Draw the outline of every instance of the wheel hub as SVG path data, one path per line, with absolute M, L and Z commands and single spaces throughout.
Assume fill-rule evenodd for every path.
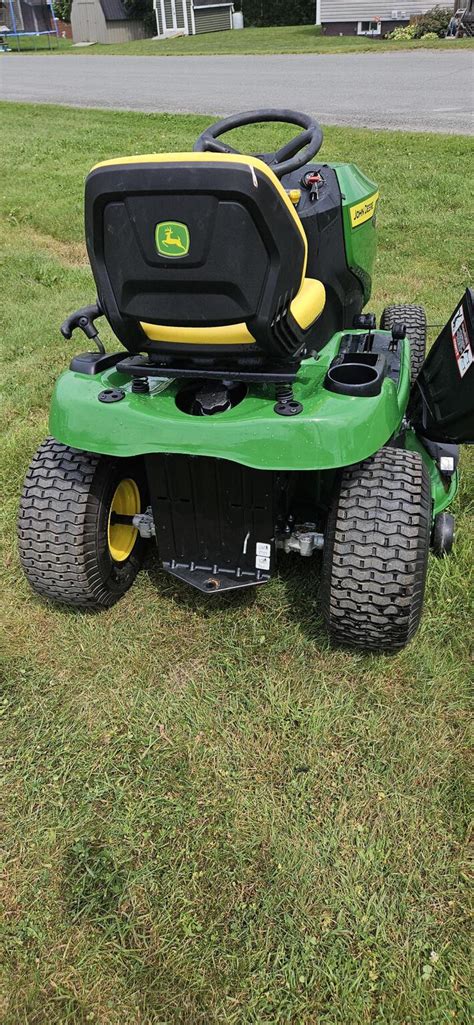
M 117 562 L 124 562 L 132 552 L 138 533 L 137 529 L 132 522 L 132 518 L 140 512 L 141 506 L 139 489 L 133 479 L 128 478 L 121 481 L 114 492 L 110 508 L 108 520 L 108 546 L 111 557 Z M 130 518 L 130 522 L 122 522 L 124 517 Z

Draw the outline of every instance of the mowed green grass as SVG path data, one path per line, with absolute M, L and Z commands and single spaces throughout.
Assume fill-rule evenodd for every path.
M 222 31 L 193 36 L 164 39 L 147 39 L 119 44 L 95 44 L 85 47 L 73 46 L 71 40 L 61 39 L 53 40 L 50 51 L 47 37 L 21 40 L 21 52 L 42 52 L 83 54 L 157 56 L 182 55 L 302 53 L 389 52 L 394 50 L 470 48 L 474 45 L 473 39 L 451 40 L 404 41 L 380 40 L 354 36 L 326 37 L 317 32 L 313 24 L 263 28 L 247 28 L 237 31 Z M 14 50 L 14 40 L 10 44 Z
M 1 1016 L 5 1025 L 400 1025 L 468 1025 L 469 949 L 467 892 L 468 792 L 468 690 L 472 669 L 472 517 L 474 490 L 472 453 L 464 455 L 455 553 L 449 561 L 430 560 L 425 612 L 420 632 L 407 650 L 390 659 L 330 649 L 322 627 L 318 599 L 318 563 L 281 559 L 281 575 L 256 593 L 214 601 L 184 588 L 163 573 L 153 552 L 132 591 L 114 609 L 89 615 L 44 602 L 30 591 L 17 562 L 14 522 L 22 483 L 31 455 L 47 432 L 47 411 L 54 379 L 83 341 L 64 342 L 57 327 L 67 312 L 93 299 L 95 292 L 82 241 L 83 177 L 94 161 L 119 154 L 188 148 L 209 119 L 3 105 L 1 192 L 3 387 L 1 455 L 4 559 L 2 584 L 4 865 Z M 470 279 L 467 251 L 471 141 L 463 138 L 328 128 L 322 157 L 355 161 L 380 185 L 379 252 L 373 305 L 379 314 L 386 301 L 425 301 L 431 325 L 444 322 Z M 268 128 L 240 133 L 241 145 L 266 150 L 283 136 Z

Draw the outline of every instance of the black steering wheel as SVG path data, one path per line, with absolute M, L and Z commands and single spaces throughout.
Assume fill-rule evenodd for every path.
M 263 122 L 281 122 L 293 124 L 305 130 L 296 136 L 292 140 L 275 152 L 262 154 L 251 154 L 267 163 L 279 179 L 291 172 L 297 170 L 313 158 L 320 150 L 324 138 L 320 125 L 309 115 L 285 109 L 259 109 L 254 111 L 233 115 L 210 126 L 199 136 L 194 145 L 194 151 L 202 152 L 206 151 L 227 154 L 239 154 L 239 151 L 220 141 L 218 137 L 236 128 Z

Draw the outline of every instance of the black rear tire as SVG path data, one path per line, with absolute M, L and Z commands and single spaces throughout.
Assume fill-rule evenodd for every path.
M 454 516 L 445 511 L 438 514 L 435 518 L 432 533 L 432 548 L 434 553 L 437 557 L 442 558 L 451 554 L 454 542 L 455 532 L 455 520 Z
M 323 555 L 322 584 L 323 613 L 330 637 L 334 644 L 381 652 L 392 652 L 403 648 L 415 634 L 421 617 L 431 530 L 431 497 L 429 476 L 419 454 L 387 447 L 365 461 L 343 472 L 329 512 Z
M 40 594 L 55 601 L 82 608 L 97 608 L 111 606 L 126 592 L 133 582 L 142 564 L 144 544 L 138 533 L 133 536 L 133 546 L 128 556 L 117 562 L 111 555 L 108 535 L 109 515 L 116 490 L 122 480 L 133 481 L 138 490 L 141 512 L 146 508 L 146 486 L 140 460 L 116 459 L 74 449 L 47 437 L 32 460 L 25 480 L 20 505 L 18 525 L 19 550 L 22 567 L 32 588 Z
M 410 304 L 401 304 L 386 307 L 381 315 L 380 327 L 384 330 L 390 330 L 394 324 L 405 324 L 411 348 L 411 382 L 417 378 L 426 356 L 427 328 L 426 314 L 423 306 Z

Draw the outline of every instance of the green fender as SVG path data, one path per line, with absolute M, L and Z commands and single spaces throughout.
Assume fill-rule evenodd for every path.
M 458 470 L 454 473 L 450 480 L 442 477 L 436 463 L 427 451 L 414 431 L 411 429 L 406 432 L 405 439 L 405 447 L 411 451 L 418 452 L 421 456 L 429 473 L 432 499 L 432 519 L 449 507 L 457 494 L 459 483 L 459 475 Z
M 408 401 L 409 385 L 409 343 L 402 342 L 402 368 L 398 389 L 391 379 L 385 378 L 380 395 L 372 397 L 351 397 L 336 394 L 324 389 L 323 382 L 328 366 L 338 351 L 342 333 L 336 333 L 316 359 L 308 358 L 301 365 L 294 387 L 294 398 L 303 404 L 303 411 L 292 418 L 274 413 L 275 386 L 250 385 L 246 398 L 233 409 L 213 417 L 194 417 L 179 410 L 175 403 L 176 393 L 183 383 L 156 381 L 147 395 L 132 394 L 130 379 L 113 368 L 95 377 L 67 370 L 57 381 L 51 405 L 50 432 L 59 441 L 71 447 L 112 456 L 127 457 L 159 452 L 203 455 L 230 460 L 256 469 L 275 470 L 326 470 L 357 463 L 380 449 L 399 428 Z M 106 404 L 98 401 L 98 395 L 104 388 L 121 387 L 126 393 L 122 401 Z

